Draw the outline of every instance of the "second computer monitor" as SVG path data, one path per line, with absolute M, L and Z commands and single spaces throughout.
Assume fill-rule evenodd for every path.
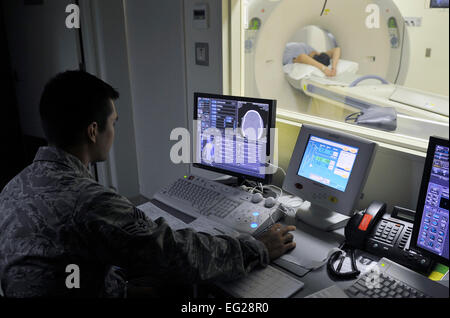
M 269 164 L 273 155 L 273 128 L 275 128 L 276 108 L 276 100 L 271 100 L 200 93 L 195 93 L 194 98 L 194 167 L 260 182 L 269 183 L 272 175 Z
M 418 201 L 416 212 L 414 229 L 412 235 L 410 247 L 418 250 L 423 254 L 438 262 L 448 266 L 449 262 L 449 157 L 450 148 L 449 140 L 437 137 L 431 137 L 429 144 Z
M 287 191 L 311 203 L 310 209 L 299 215 L 306 223 L 325 230 L 331 230 L 341 226 L 337 223 L 342 223 L 345 219 L 335 215 L 335 212 L 347 216 L 352 215 L 357 204 L 369 173 L 377 146 L 376 143 L 354 136 L 333 130 L 307 125 L 303 125 L 293 154 L 290 163 L 283 187 Z

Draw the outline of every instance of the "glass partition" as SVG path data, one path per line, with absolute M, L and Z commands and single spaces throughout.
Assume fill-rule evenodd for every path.
M 389 143 L 396 139 L 410 138 L 410 143 L 423 144 L 431 134 L 448 138 L 448 11 L 427 9 L 422 0 L 412 0 L 407 3 L 402 0 L 348 0 L 344 6 L 340 0 L 233 0 L 229 21 L 239 21 L 239 32 L 230 32 L 227 50 L 239 47 L 239 54 L 230 54 L 230 69 L 239 70 L 240 76 L 233 75 L 230 81 L 240 81 L 239 85 L 229 85 L 240 89 L 233 92 L 244 96 L 277 99 L 280 118 L 297 122 L 317 121 L 346 130 L 352 130 L 356 127 L 368 135 L 372 129 L 381 141 Z M 414 13 L 422 17 L 422 27 L 409 25 L 405 16 Z M 415 149 L 425 148 L 418 145 Z

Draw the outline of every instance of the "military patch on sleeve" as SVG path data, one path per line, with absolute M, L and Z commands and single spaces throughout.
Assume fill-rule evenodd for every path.
M 149 230 L 153 227 L 151 222 L 146 216 L 143 211 L 140 210 L 135 207 L 133 207 L 133 216 L 132 221 L 123 226 L 122 229 L 123 230 L 132 235 L 142 235 L 149 234 Z

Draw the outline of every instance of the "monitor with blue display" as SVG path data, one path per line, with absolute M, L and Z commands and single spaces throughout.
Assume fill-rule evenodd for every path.
M 315 136 L 311 136 L 309 141 L 299 170 L 298 175 L 323 184 L 340 191 L 345 192 L 359 149 L 355 147 L 334 142 L 330 140 L 320 138 Z
M 418 205 L 416 211 L 415 223 L 411 241 L 411 247 L 439 262 L 448 265 L 449 263 L 449 140 L 435 137 L 431 137 L 429 144 L 418 201 Z
M 276 101 L 263 99 L 232 96 L 197 93 L 194 96 L 194 128 L 195 132 L 194 143 L 194 167 L 208 170 L 240 178 L 266 183 L 270 182 L 272 174 L 270 165 L 273 154 L 273 127 L 275 129 Z
M 323 230 L 332 230 L 345 226 L 349 216 L 355 212 L 355 208 L 361 197 L 361 193 L 366 182 L 377 147 L 377 144 L 371 141 L 338 131 L 310 125 L 303 125 L 300 132 L 289 166 L 283 186 L 284 190 L 301 198 L 311 204 L 297 214 L 297 217 L 310 225 Z

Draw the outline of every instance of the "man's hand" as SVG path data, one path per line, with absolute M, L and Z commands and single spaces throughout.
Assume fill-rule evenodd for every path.
M 297 227 L 293 226 L 283 226 L 280 224 L 275 224 L 266 232 L 261 235 L 257 239 L 264 243 L 268 250 L 270 260 L 272 261 L 280 257 L 287 252 L 292 249 L 296 247 L 296 243 L 293 240 L 294 236 L 288 232 L 295 231 Z

